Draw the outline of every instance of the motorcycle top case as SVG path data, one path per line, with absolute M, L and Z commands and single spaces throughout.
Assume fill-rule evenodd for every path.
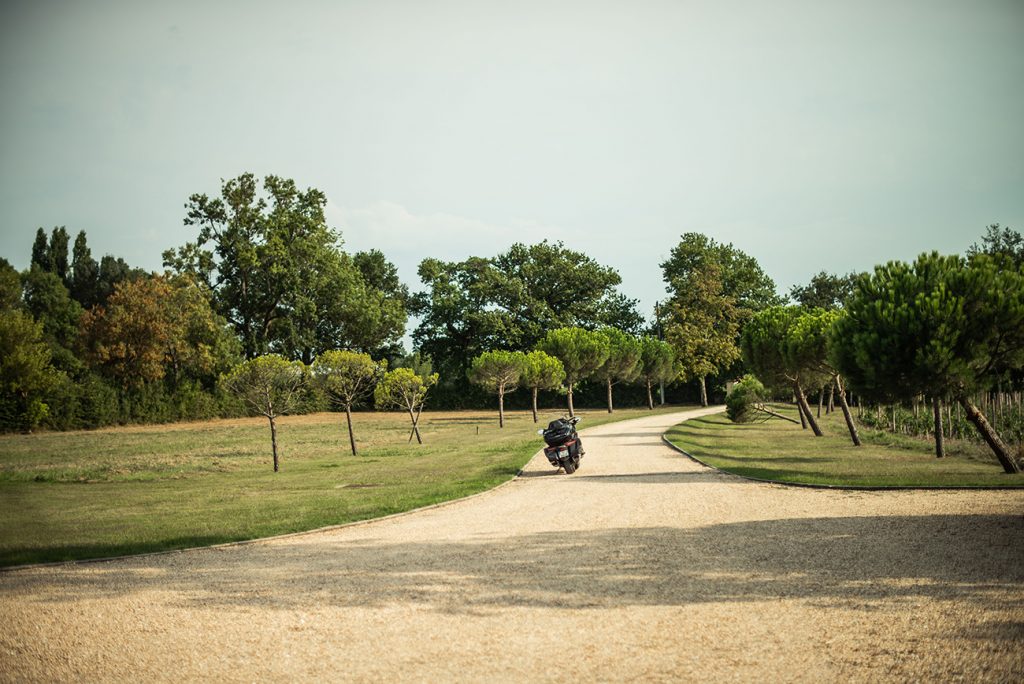
M 565 442 L 571 438 L 574 426 L 559 419 L 550 422 L 543 434 L 543 438 L 548 446 L 556 446 Z

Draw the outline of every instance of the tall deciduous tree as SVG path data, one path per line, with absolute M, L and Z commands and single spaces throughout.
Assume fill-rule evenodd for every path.
M 639 377 L 643 380 L 646 386 L 648 406 L 650 410 L 654 409 L 652 393 L 652 387 L 654 383 L 668 382 L 678 374 L 675 364 L 675 354 L 671 345 L 654 337 L 645 336 L 640 339 L 641 349 L 641 360 Z
M 672 250 L 668 259 L 661 264 L 664 279 L 668 286 L 669 292 L 674 294 L 687 287 L 694 278 L 694 274 L 705 274 L 710 263 L 716 266 L 721 281 L 720 294 L 732 298 L 738 310 L 751 313 L 779 303 L 780 299 L 776 293 L 774 282 L 761 268 L 757 261 L 731 244 L 722 244 L 700 233 L 687 233 L 682 235 L 679 243 Z
M 20 307 L 22 300 L 22 288 L 20 276 L 16 269 L 5 259 L 0 256 L 0 310 L 11 309 Z
M 525 354 L 523 369 L 520 379 L 521 385 L 531 389 L 533 422 L 538 422 L 538 412 L 537 403 L 538 391 L 542 389 L 555 389 L 560 387 L 565 378 L 565 370 L 560 360 L 540 350 L 535 350 Z
M 663 322 L 666 339 L 674 348 L 679 376 L 683 381 L 698 380 L 702 407 L 708 405 L 706 378 L 724 371 L 740 356 L 737 340 L 742 314 L 736 307 L 735 299 L 722 291 L 722 268 L 716 260 L 710 259 L 696 265 L 683 276 L 676 277 L 673 281 L 674 293 L 669 301 Z
M 268 418 L 271 434 L 274 473 L 279 471 L 276 418 L 288 413 L 293 409 L 306 375 L 305 365 L 298 361 L 289 361 L 278 355 L 266 355 L 245 361 L 239 364 L 223 377 L 222 382 L 225 389 L 237 396 L 261 415 Z
M 599 333 L 576 327 L 567 327 L 550 331 L 538 345 L 538 349 L 560 360 L 565 372 L 565 385 L 567 390 L 568 408 L 570 416 L 574 416 L 573 393 L 575 384 L 591 376 L 605 361 L 609 354 L 607 339 Z
M 518 388 L 524 368 L 525 356 L 522 352 L 513 352 L 501 350 L 496 350 L 482 353 L 472 361 L 468 376 L 470 381 L 498 395 L 499 419 L 499 427 L 504 428 L 504 395 Z
M 100 265 L 92 256 L 85 231 L 80 231 L 76 237 L 72 251 L 71 270 L 69 278 L 70 283 L 68 288 L 73 298 L 84 308 L 88 308 L 100 302 L 99 289 Z
M 597 332 L 606 338 L 608 345 L 608 356 L 600 367 L 594 373 L 594 377 L 605 383 L 607 392 L 607 408 L 609 413 L 613 413 L 613 386 L 621 382 L 632 382 L 640 375 L 642 350 L 639 340 L 634 336 L 614 328 L 604 328 Z
M 859 391 L 874 397 L 900 398 L 921 392 L 936 396 L 951 396 L 959 403 L 1007 473 L 1020 472 L 1021 465 L 970 397 L 1005 373 L 1024 368 L 1024 267 L 1011 268 L 1006 261 L 981 253 L 968 260 L 958 256 L 942 256 L 934 253 L 921 255 L 913 264 L 891 262 L 860 278 L 846 310 L 848 315 L 837 322 L 833 337 L 833 362 Z
M 78 303 L 71 298 L 67 289 L 59 277 L 54 273 L 43 270 L 36 263 L 21 276 L 24 306 L 42 326 L 45 338 L 51 345 L 55 363 L 61 370 L 70 371 L 82 365 L 74 356 L 72 350 L 76 345 L 79 320 L 82 314 L 82 309 Z
M 839 276 L 822 271 L 813 276 L 807 285 L 794 285 L 790 291 L 790 298 L 805 308 L 810 309 L 818 308 L 828 310 L 841 308 L 851 295 L 856 278 L 856 274 L 851 273 L 846 275 Z
M 386 371 L 387 361 L 374 361 L 368 354 L 349 351 L 330 350 L 320 354 L 311 366 L 312 375 L 333 403 L 345 409 L 349 437 L 352 454 L 356 456 L 357 452 L 353 429 L 351 412 L 353 405 L 371 393 L 375 383 Z
M 350 257 L 340 251 L 338 235 L 327 225 L 324 213 L 326 195 L 313 188 L 301 191 L 292 180 L 271 176 L 264 178 L 262 194 L 252 173 L 223 182 L 219 199 L 196 193 L 189 198 L 185 224 L 199 228 L 197 241 L 164 253 L 164 265 L 200 278 L 212 292 L 216 310 L 235 327 L 248 358 L 272 349 L 287 355 L 311 360 L 320 351 L 342 347 L 366 351 L 399 339 L 404 332 L 405 314 L 403 302 L 368 285 Z
M 379 408 L 394 408 L 407 411 L 412 422 L 412 429 L 409 439 L 410 443 L 414 435 L 420 445 L 422 440 L 418 427 L 419 421 L 429 389 L 437 383 L 439 376 L 435 373 L 422 378 L 409 368 L 397 368 L 386 373 L 378 383 L 374 391 L 375 404 Z

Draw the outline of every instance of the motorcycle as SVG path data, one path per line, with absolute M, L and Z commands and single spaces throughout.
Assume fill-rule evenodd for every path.
M 582 444 L 575 427 L 581 418 L 577 416 L 569 418 L 563 417 L 550 422 L 547 428 L 538 430 L 538 434 L 542 435 L 547 446 L 543 451 L 551 465 L 564 469 L 566 474 L 571 474 L 580 468 L 580 459 L 585 454 Z

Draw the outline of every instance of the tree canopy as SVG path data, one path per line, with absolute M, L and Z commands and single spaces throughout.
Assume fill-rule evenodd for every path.
M 356 456 L 357 452 L 352 423 L 351 410 L 353 405 L 371 393 L 375 382 L 386 372 L 387 361 L 374 361 L 369 354 L 348 351 L 330 350 L 319 355 L 311 366 L 311 374 L 333 403 L 345 409 L 352 454 Z
M 483 353 L 473 359 L 468 374 L 470 381 L 498 395 L 499 405 L 499 427 L 504 428 L 504 395 L 508 392 L 514 391 L 519 385 L 526 361 L 524 353 L 516 351 L 495 350 Z
M 568 407 L 570 416 L 574 415 L 573 396 L 574 384 L 589 377 L 608 359 L 609 351 L 607 338 L 599 333 L 576 327 L 568 327 L 551 330 L 538 344 L 538 349 L 560 360 L 565 372 L 565 384 L 567 389 Z

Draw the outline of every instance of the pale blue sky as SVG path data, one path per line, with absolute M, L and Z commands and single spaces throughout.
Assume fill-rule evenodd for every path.
M 37 226 L 86 230 L 95 256 L 112 252 L 139 266 L 157 270 L 161 251 L 195 237 L 181 222 L 190 192 L 217 193 L 220 180 L 248 171 L 284 175 L 328 194 L 328 216 L 351 250 L 380 248 L 399 266 L 402 279 L 418 290 L 415 267 L 424 256 L 452 259 L 495 254 L 515 241 L 561 240 L 622 272 L 624 293 L 641 300 L 645 315 L 663 293 L 659 264 L 684 231 L 697 231 L 734 244 L 758 259 L 783 292 L 822 269 L 840 273 L 931 250 L 962 252 L 993 221 L 1024 230 L 1024 2 L 872 2 L 397 2 L 138 2 L 5 1 L 0 42 L 0 255 L 24 268 Z

